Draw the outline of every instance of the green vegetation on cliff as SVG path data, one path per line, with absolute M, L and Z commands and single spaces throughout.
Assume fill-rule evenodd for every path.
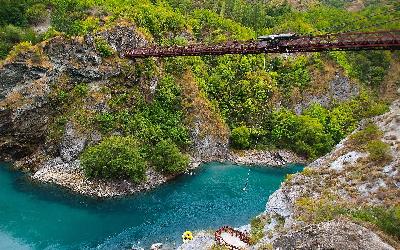
M 259 148 L 288 148 L 311 159 L 323 155 L 355 128 L 361 119 L 384 113 L 387 108 L 385 102 L 380 101 L 377 94 L 396 55 L 389 52 L 340 52 L 307 54 L 286 56 L 274 55 L 234 55 L 138 60 L 132 65 L 121 60 L 106 39 L 95 37 L 94 42 L 96 50 L 106 62 L 118 64 L 123 69 L 124 75 L 101 87 L 101 95 L 110 96 L 101 112 L 90 112 L 82 108 L 82 104 L 94 97 L 85 81 L 72 89 L 60 82 L 53 87 L 51 99 L 59 115 L 54 121 L 50 135 L 55 140 L 60 137 L 67 118 L 83 128 L 97 128 L 105 139 L 98 145 L 89 145 L 81 158 L 89 176 L 108 177 L 120 176 L 115 170 L 122 171 L 136 181 L 142 179 L 129 171 L 135 168 L 123 169 L 111 162 L 95 163 L 103 159 L 95 155 L 108 150 L 111 140 L 118 140 L 121 148 L 132 139 L 140 153 L 136 161 L 154 165 L 162 173 L 179 173 L 185 170 L 188 164 L 187 155 L 191 145 L 188 121 L 190 107 L 185 107 L 182 94 L 182 76 L 186 73 L 192 75 L 202 97 L 210 103 L 212 111 L 222 118 L 231 131 L 231 147 L 240 149 Z M 285 32 L 294 32 L 300 34 L 316 34 L 353 30 L 365 31 L 400 28 L 399 23 L 389 21 L 399 17 L 399 3 L 390 1 L 385 5 L 370 3 L 359 11 L 348 12 L 344 1 L 324 1 L 308 6 L 298 6 L 284 2 L 271 4 L 260 1 L 229 0 L 205 1 L 89 0 L 0 0 L 0 58 L 6 58 L 13 46 L 19 44 L 36 43 L 60 34 L 67 37 L 87 35 L 92 32 L 99 32 L 122 23 L 136 27 L 137 31 L 150 42 L 162 45 L 184 44 L 196 42 L 215 43 L 220 41 L 253 39 L 257 36 Z M 343 101 L 333 101 L 325 106 L 305 102 L 311 96 L 324 96 L 335 77 L 345 78 L 349 85 L 357 85 L 361 94 L 348 97 Z M 130 79 L 137 79 L 135 83 L 154 82 L 154 93 L 144 93 L 141 84 L 132 84 Z M 50 23 L 51 27 L 44 33 L 35 33 L 32 28 Z M 381 157 L 383 147 L 371 143 L 369 148 Z M 109 166 L 100 171 L 93 166 Z M 138 170 L 144 169 L 140 162 Z M 136 153 L 127 150 L 127 155 Z M 300 111 L 295 109 L 300 105 Z

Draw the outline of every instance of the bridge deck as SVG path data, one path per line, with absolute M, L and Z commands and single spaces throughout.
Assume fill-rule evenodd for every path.
M 233 54 L 249 54 L 272 53 L 318 52 L 321 51 L 327 51 L 342 50 L 346 51 L 363 50 L 400 50 L 400 30 L 392 31 L 362 32 L 354 32 L 331 34 L 312 36 L 297 36 L 290 39 L 263 41 L 254 40 L 246 41 L 230 41 L 222 43 L 209 45 L 203 44 L 194 44 L 183 46 L 172 46 L 166 47 L 154 46 L 138 48 L 125 52 L 122 56 L 130 58 L 163 57 L 186 56 L 214 55 Z

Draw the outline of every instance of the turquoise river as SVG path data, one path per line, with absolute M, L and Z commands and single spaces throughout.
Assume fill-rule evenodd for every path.
M 53 186 L 33 184 L 23 175 L 9 170 L 7 164 L 0 164 L 0 249 L 129 249 L 133 246 L 148 247 L 152 243 L 159 242 L 179 244 L 182 232 L 186 230 L 215 229 L 223 225 L 238 226 L 248 224 L 250 219 L 263 211 L 269 195 L 279 187 L 286 174 L 301 171 L 302 165 L 289 165 L 283 168 L 261 167 L 248 167 L 229 164 L 210 163 L 202 166 L 191 175 L 184 175 L 153 190 L 128 197 L 105 200 L 86 198 L 71 194 Z M 250 168 L 249 180 L 246 191 L 243 191 L 248 174 Z

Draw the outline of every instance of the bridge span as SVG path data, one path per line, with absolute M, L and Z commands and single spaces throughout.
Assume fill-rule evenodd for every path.
M 294 36 L 289 38 L 281 39 L 258 40 L 240 41 L 231 41 L 215 44 L 203 44 L 199 43 L 182 46 L 158 46 L 140 47 L 121 54 L 121 56 L 133 59 L 135 58 L 158 57 L 192 56 L 211 55 L 238 54 L 284 53 L 309 52 L 332 51 L 346 51 L 369 50 L 400 50 L 400 30 L 393 30 L 391 31 L 359 32 L 352 32 L 329 34 L 312 36 L 310 35 Z

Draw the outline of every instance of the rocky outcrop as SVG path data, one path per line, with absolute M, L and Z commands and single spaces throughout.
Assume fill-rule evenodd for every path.
M 21 86 L 25 85 L 41 78 L 45 76 L 47 69 L 43 67 L 38 66 L 34 66 L 28 65 L 22 62 L 12 62 L 14 63 L 7 64 L 0 68 L 0 100 L 5 98 L 11 91 L 14 88 L 18 85 Z
M 54 124 L 55 116 L 61 105 L 53 100 L 57 94 L 57 89 L 60 85 L 66 92 L 71 91 L 77 84 L 89 83 L 90 91 L 97 93 L 83 104 L 83 110 L 101 112 L 107 109 L 106 101 L 108 96 L 101 94 L 101 86 L 107 83 L 112 79 L 121 75 L 122 71 L 119 59 L 109 60 L 102 58 L 95 45 L 95 39 L 101 38 L 109 42 L 112 47 L 118 52 L 146 44 L 146 40 L 136 32 L 132 25 L 117 25 L 109 29 L 89 35 L 84 38 L 74 38 L 56 37 L 30 48 L 25 48 L 6 61 L 0 68 L 0 159 L 5 160 L 16 161 L 15 166 L 19 168 L 33 171 L 33 179 L 62 185 L 81 193 L 97 195 L 102 197 L 129 193 L 149 188 L 160 183 L 165 182 L 167 178 L 151 171 L 148 174 L 147 182 L 140 186 L 134 185 L 128 181 L 123 180 L 114 182 L 95 180 L 89 180 L 85 177 L 78 160 L 80 154 L 87 144 L 92 144 L 101 140 L 101 135 L 97 132 L 79 128 L 68 118 L 61 139 L 49 139 L 50 124 Z M 131 63 L 124 60 L 125 65 Z
M 276 249 L 286 250 L 297 249 L 302 250 L 325 249 L 337 249 L 358 250 L 363 249 L 386 250 L 394 250 L 394 248 L 382 241 L 380 237 L 366 228 L 351 222 L 342 220 L 336 221 L 330 221 L 308 226 L 296 231 L 292 231 L 280 236 L 273 241 L 273 248 Z
M 383 132 L 382 141 L 389 143 L 392 156 L 391 160 L 383 165 L 369 160 L 369 153 L 355 151 L 351 141 L 348 137 L 338 144 L 331 153 L 309 164 L 306 171 L 295 175 L 288 181 L 282 184 L 281 188 L 271 195 L 267 203 L 266 214 L 272 218 L 271 223 L 275 223 L 277 217 L 284 221 L 280 223 L 288 234 L 279 233 L 267 225 L 266 230 L 273 237 L 268 237 L 263 241 L 274 242 L 274 248 L 287 249 L 395 249 L 385 243 L 375 234 L 370 230 L 350 222 L 337 221 L 327 222 L 320 224 L 307 226 L 307 221 L 299 220 L 306 213 L 297 202 L 300 198 L 304 201 L 319 200 L 336 204 L 341 203 L 357 207 L 368 205 L 387 205 L 396 204 L 400 190 L 399 180 L 400 154 L 400 138 L 399 134 L 400 124 L 400 99 L 392 103 L 389 113 L 371 119 Z M 364 126 L 365 122 L 361 122 L 360 129 Z M 323 198 L 327 196 L 332 198 Z
M 336 72 L 332 79 L 329 82 L 326 91 L 323 93 L 318 94 L 312 93 L 309 94 L 305 93 L 301 101 L 294 106 L 294 110 L 296 114 L 300 114 L 307 108 L 312 104 L 317 103 L 324 107 L 329 107 L 334 103 L 338 103 L 349 100 L 359 95 L 360 89 L 358 85 L 354 83 L 347 77 L 338 72 Z
M 89 44 L 93 44 L 96 38 L 97 37 L 101 37 L 107 41 L 114 50 L 123 55 L 123 52 L 131 50 L 138 47 L 144 47 L 149 43 L 142 35 L 138 35 L 138 32 L 135 27 L 129 23 L 126 25 L 121 25 L 114 29 L 101 31 L 94 34 L 90 34 L 85 37 L 85 41 Z
M 180 82 L 179 81 L 183 94 L 183 105 L 186 119 L 185 120 L 188 128 L 192 143 L 190 150 L 193 160 L 195 166 L 202 162 L 217 161 L 223 161 L 228 159 L 229 153 L 229 128 L 212 107 L 211 103 L 204 96 L 194 78 L 193 74 L 189 71 L 184 73 L 184 74 Z
M 77 159 L 80 153 L 82 152 L 86 145 L 87 139 L 85 135 L 79 135 L 75 129 L 74 130 L 73 124 L 70 122 L 66 124 L 64 135 L 60 146 L 60 155 L 61 159 L 65 162 L 70 162 Z
M 144 190 L 148 190 L 165 182 L 169 179 L 149 168 L 146 173 L 147 179 L 144 183 L 137 185 L 128 180 L 113 180 L 93 179 L 89 179 L 85 176 L 84 172 L 80 166 L 78 159 L 71 162 L 65 162 L 59 157 L 57 157 L 44 163 L 32 176 L 33 180 L 48 183 L 52 183 L 60 185 L 74 192 L 85 195 L 103 198 L 112 197 L 136 193 Z
M 109 79 L 121 75 L 121 68 L 118 63 L 106 61 L 102 59 L 93 42 L 93 37 L 88 36 L 85 41 L 79 38 L 68 39 L 63 37 L 56 37 L 24 52 L 16 55 L 12 60 L 8 60 L 0 69 L 0 155 L 2 159 L 11 160 L 18 160 L 35 152 L 43 145 L 50 121 L 54 113 L 54 107 L 50 107 L 49 94 L 57 85 L 66 84 L 66 89 L 72 89 L 75 84 L 85 82 L 95 82 Z M 145 40 L 135 33 L 134 27 L 117 26 L 109 30 L 95 35 L 102 36 L 112 44 L 116 50 L 126 49 L 128 45 L 132 47 L 145 44 Z M 69 145 L 62 145 L 62 158 L 68 161 L 72 160 L 73 156 L 66 152 Z
M 178 250 L 206 250 L 210 249 L 214 242 L 214 236 L 211 234 L 204 231 L 200 231 L 195 234 L 195 236 L 194 240 L 192 240 L 178 247 Z
M 292 208 L 290 200 L 290 197 L 281 190 L 277 190 L 269 197 L 268 202 L 266 207 L 266 211 L 267 213 L 272 215 L 273 216 L 277 215 L 278 216 L 285 218 L 289 217 L 292 213 Z
M 237 164 L 250 165 L 261 165 L 278 166 L 282 166 L 291 163 L 305 163 L 306 161 L 305 159 L 297 155 L 290 151 L 286 150 L 268 150 L 264 151 L 260 150 L 243 150 L 239 151 L 231 151 L 228 160 Z

